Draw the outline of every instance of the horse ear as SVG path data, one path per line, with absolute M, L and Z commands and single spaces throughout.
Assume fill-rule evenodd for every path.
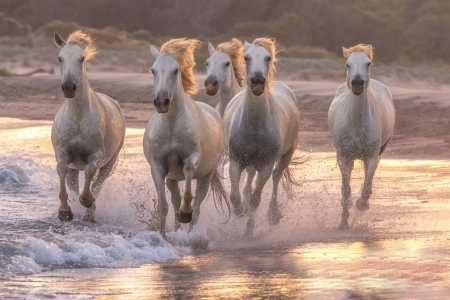
M 216 51 L 213 45 L 209 42 L 208 43 L 208 50 L 211 56 L 215 51 Z
M 345 56 L 345 53 L 347 49 L 346 48 L 342 46 L 342 48 L 344 56 Z
M 157 48 L 151 45 L 150 46 L 150 50 L 151 54 L 155 59 L 159 56 L 160 52 L 157 49 Z
M 244 45 L 245 50 L 251 45 L 246 41 L 245 40 Z
M 55 30 L 54 37 L 54 41 L 56 45 L 60 48 L 62 48 L 66 43 L 56 31 Z

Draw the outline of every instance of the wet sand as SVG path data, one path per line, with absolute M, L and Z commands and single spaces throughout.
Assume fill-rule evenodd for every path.
M 137 267 L 107 268 L 76 268 L 64 266 L 50 267 L 35 275 L 16 275 L 0 282 L 0 297 L 37 298 L 51 297 L 62 298 L 180 298 L 264 298 L 283 297 L 318 299 L 444 298 L 450 294 L 449 261 L 450 172 L 449 101 L 450 90 L 447 86 L 412 88 L 397 85 L 392 88 L 398 115 L 395 136 L 377 170 L 369 211 L 361 215 L 352 207 L 350 214 L 351 229 L 343 231 L 337 229 L 340 218 L 340 175 L 326 121 L 326 113 L 333 94 L 339 83 L 330 81 L 318 82 L 297 81 L 288 83 L 296 92 L 302 112 L 299 152 L 311 154 L 306 163 L 295 168 L 295 177 L 301 185 L 292 187 L 290 195 L 284 191 L 281 196 L 284 217 L 278 226 L 271 227 L 264 222 L 270 196 L 271 184 L 266 185 L 256 219 L 255 239 L 242 240 L 246 219 L 233 217 L 227 224 L 221 224 L 210 198 L 204 201 L 198 229 L 204 232 L 209 247 L 190 246 L 192 251 L 179 259 L 161 263 L 143 264 Z M 108 212 L 114 205 L 119 210 L 135 201 L 150 201 L 134 194 L 137 187 L 143 186 L 150 199 L 154 196 L 149 170 L 141 149 L 143 126 L 154 111 L 150 100 L 152 91 L 146 87 L 149 75 L 120 74 L 104 76 L 92 77 L 92 86 L 99 91 L 117 93 L 129 121 L 124 153 L 116 172 L 105 185 L 105 192 L 98 201 L 97 210 L 100 224 L 115 224 L 117 212 Z M 49 171 L 43 185 L 50 187 L 43 197 L 46 204 L 31 215 L 19 210 L 35 210 L 31 199 L 28 204 L 17 200 L 2 204 L 0 227 L 3 233 L 2 241 L 13 242 L 27 232 L 25 223 L 45 222 L 32 232 L 34 236 L 44 236 L 61 225 L 49 217 L 58 207 L 55 161 L 49 137 L 51 122 L 0 119 L 0 143 L 2 147 L 2 161 L 32 162 Z M 16 79 L 9 78 L 0 83 L 10 91 L 1 97 L 2 116 L 50 120 L 63 100 L 58 89 L 52 94 L 44 88 L 51 78 L 57 89 L 60 78 L 42 77 L 23 79 L 36 88 L 36 94 L 24 93 L 14 98 L 13 86 Z M 357 199 L 363 180 L 362 166 L 356 162 L 352 178 L 353 200 Z M 130 86 L 121 91 L 110 83 L 117 79 L 128 81 Z M 96 230 L 96 225 L 78 223 L 81 231 Z M 173 225 L 173 213 L 170 208 L 168 224 Z M 130 214 L 125 218 L 140 219 L 137 215 Z M 30 109 L 18 110 L 28 102 Z M 213 100 L 200 95 L 199 99 Z

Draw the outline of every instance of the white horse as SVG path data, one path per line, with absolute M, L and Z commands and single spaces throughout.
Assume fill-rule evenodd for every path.
M 296 149 L 299 126 L 299 113 L 295 94 L 285 84 L 272 81 L 275 71 L 276 52 L 274 39 L 258 38 L 251 44 L 245 43 L 246 87 L 232 99 L 225 111 L 224 120 L 225 134 L 229 149 L 230 163 L 229 173 L 231 182 L 231 190 L 230 199 L 234 207 L 234 213 L 240 216 L 244 208 L 241 202 L 239 187 L 240 176 L 244 169 L 250 167 L 258 171 L 258 175 L 255 188 L 245 206 L 245 211 L 250 217 L 247 223 L 246 235 L 252 235 L 254 227 L 254 214 L 260 203 L 263 187 L 271 175 L 273 180 L 273 190 L 267 217 L 270 225 L 277 225 L 282 216 L 279 210 L 277 199 L 278 186 L 283 174 L 287 180 L 291 180 L 289 165 Z
M 205 63 L 207 67 L 205 85 L 207 95 L 214 96 L 219 92 L 219 102 L 216 107 L 216 109 L 222 118 L 223 118 L 226 107 L 231 100 L 241 89 L 244 84 L 245 75 L 244 47 L 242 42 L 233 37 L 230 41 L 219 44 L 216 50 L 210 42 L 208 45 L 210 56 Z
M 57 163 L 57 171 L 60 178 L 60 192 L 59 196 L 61 203 L 58 216 L 61 221 L 71 221 L 74 217 L 68 202 L 68 194 L 66 188 L 66 176 L 69 189 L 79 195 L 79 185 L 78 176 L 80 170 L 85 172 L 85 184 L 79 200 L 84 207 L 88 208 L 84 220 L 94 221 L 95 199 L 101 191 L 102 185 L 106 178 L 110 176 L 114 170 L 119 153 L 123 145 L 125 133 L 125 120 L 118 102 L 106 95 L 94 92 L 89 85 L 86 70 L 86 62 L 95 55 L 97 51 L 90 37 L 80 31 L 76 31 L 71 34 L 66 42 L 55 31 L 55 43 L 61 49 L 58 58 L 61 68 L 62 90 L 66 99 L 56 116 L 53 123 L 51 137 Z
M 339 87 L 328 113 L 328 119 L 329 127 L 335 141 L 338 163 L 342 177 L 342 198 L 341 202 L 343 209 L 340 228 L 348 228 L 349 209 L 352 205 L 350 181 L 351 173 L 356 159 L 362 160 L 364 164 L 365 179 L 360 198 L 356 202 L 357 208 L 361 211 L 369 209 L 369 199 L 372 193 L 372 181 L 381 156 L 393 134 L 395 119 L 395 110 L 391 94 L 387 87 L 381 83 L 370 78 L 370 67 L 372 63 L 373 54 L 371 45 L 360 44 L 348 49 L 343 48 L 344 57 L 347 58 L 347 81 Z
M 189 95 L 195 93 L 197 89 L 192 70 L 195 64 L 193 54 L 194 49 L 201 43 L 197 40 L 173 39 L 162 45 L 160 53 L 155 47 L 151 46 L 151 53 L 156 60 L 151 69 L 154 76 L 155 97 L 154 102 L 158 113 L 151 118 L 145 130 L 143 142 L 144 153 L 151 167 L 151 172 L 158 196 L 158 212 L 160 220 L 160 233 L 165 236 L 165 225 L 168 208 L 165 192 L 164 180 L 170 192 L 175 214 L 175 230 L 181 226 L 178 222 L 187 223 L 191 222 L 190 231 L 198 220 L 200 212 L 200 206 L 207 194 L 210 184 L 213 192 L 214 200 L 218 198 L 220 207 L 224 200 L 229 207 L 228 199 L 217 172 L 217 165 L 224 148 L 224 140 L 222 122 L 219 114 L 211 107 L 203 103 L 194 102 Z M 181 198 L 178 181 L 186 180 L 186 186 L 184 194 L 184 202 L 180 209 Z M 191 187 L 193 178 L 197 180 L 194 205 L 190 206 L 193 198 Z

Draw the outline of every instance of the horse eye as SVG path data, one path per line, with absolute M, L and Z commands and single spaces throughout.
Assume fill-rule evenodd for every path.
M 349 68 L 349 65 L 347 64 L 344 65 L 348 68 Z
M 59 57 L 56 59 L 60 62 L 61 62 L 61 58 Z
M 227 68 L 230 64 L 230 62 L 226 62 L 225 65 Z
M 248 56 L 244 56 L 244 60 L 247 61 L 249 60 L 249 57 Z
M 208 66 L 208 62 L 206 61 L 205 60 L 205 65 Z
M 370 61 L 367 65 L 368 67 L 372 65 L 372 63 Z
M 152 69 L 150 70 L 153 75 L 155 74 L 155 71 Z
M 271 57 L 267 57 L 267 61 L 270 62 L 271 61 Z
M 175 75 L 178 74 L 178 70 L 179 71 L 177 68 L 174 72 Z
M 82 57 L 81 60 L 82 63 L 85 59 L 85 57 Z

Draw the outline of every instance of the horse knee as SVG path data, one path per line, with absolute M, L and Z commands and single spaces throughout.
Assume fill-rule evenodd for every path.
M 169 207 L 166 201 L 165 203 L 161 201 L 158 204 L 158 214 L 163 217 L 166 217 L 168 213 L 168 209 Z

